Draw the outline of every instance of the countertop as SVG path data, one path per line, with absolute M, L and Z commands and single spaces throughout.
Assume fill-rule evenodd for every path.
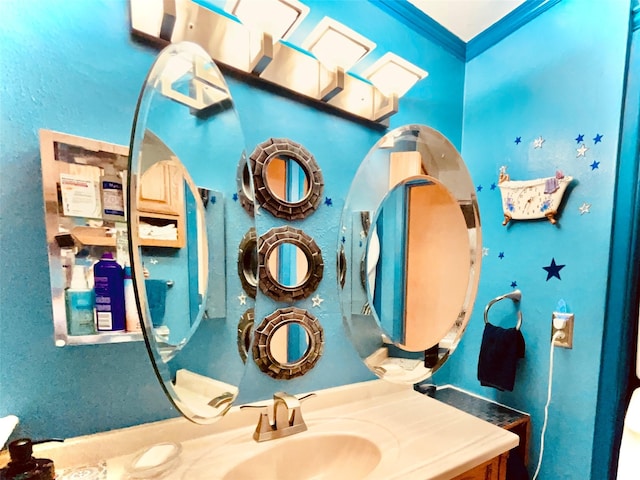
M 221 420 L 213 425 L 201 426 L 179 418 L 66 440 L 63 444 L 46 444 L 35 447 L 34 456 L 54 459 L 57 472 L 106 460 L 108 480 L 127 479 L 126 468 L 139 450 L 161 442 L 179 442 L 182 446 L 179 465 L 162 478 L 180 480 L 215 479 L 224 477 L 233 464 L 274 447 L 278 443 L 322 434 L 339 428 L 375 441 L 383 453 L 381 461 L 367 479 L 421 479 L 446 480 L 465 472 L 505 452 L 518 445 L 518 436 L 508 431 L 413 390 L 411 386 L 395 385 L 378 380 L 317 391 L 317 396 L 302 403 L 302 412 L 309 430 L 286 438 L 258 443 L 251 439 L 260 410 L 235 407 Z M 269 479 L 268 467 L 255 478 Z

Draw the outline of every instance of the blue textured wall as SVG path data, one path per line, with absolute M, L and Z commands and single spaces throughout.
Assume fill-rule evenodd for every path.
M 121 0 L 64 1 L 0 0 L 3 27 L 0 33 L 0 164 L 2 171 L 0 178 L 0 415 L 17 414 L 22 421 L 17 435 L 69 437 L 161 419 L 176 415 L 164 398 L 141 343 L 58 348 L 54 347 L 37 130 L 44 128 L 127 145 L 137 97 L 140 88 L 157 52 L 132 41 L 128 31 L 128 2 Z M 326 332 L 326 353 L 311 374 L 286 386 L 291 391 L 309 390 L 372 378 L 344 338 L 338 306 L 334 256 L 339 218 L 352 175 L 382 132 L 230 78 L 229 84 L 243 122 L 249 149 L 271 137 L 286 137 L 303 144 L 317 159 L 326 183 L 324 195 L 331 198 L 334 206 L 324 205 L 300 226 L 315 238 L 324 253 L 325 276 L 317 291 L 325 301 L 314 310 Z M 324 15 L 329 15 L 378 42 L 375 58 L 391 50 L 431 72 L 429 76 L 400 101 L 400 112 L 392 118 L 391 128 L 408 123 L 424 123 L 440 130 L 460 147 L 462 135 L 462 96 L 465 65 L 364 0 L 351 2 L 312 1 L 312 15 L 301 28 L 301 36 Z M 268 398 L 276 387 L 252 365 L 241 394 L 244 399 Z M 236 303 L 240 284 L 235 278 L 228 283 L 229 308 L 238 315 L 245 309 Z M 240 204 L 232 203 L 226 211 L 238 218 L 233 223 L 247 227 Z M 238 361 L 235 343 L 229 344 L 229 351 Z M 236 189 L 229 185 L 225 195 Z M 229 266 L 235 275 L 233 260 Z
M 603 330 L 605 316 L 621 109 L 628 34 L 629 1 L 612 2 L 564 0 L 467 64 L 462 152 L 477 185 L 482 217 L 484 247 L 488 249 L 483 268 L 475 312 L 458 350 L 436 377 L 440 382 L 450 382 L 532 414 L 531 474 L 537 464 L 547 391 L 551 315 L 560 299 L 564 299 L 576 318 L 573 350 L 555 349 L 553 389 L 544 460 L 539 479 L 590 479 L 591 453 L 606 456 L 607 445 L 599 444 L 594 434 Z M 502 393 L 481 386 L 475 376 L 483 326 L 481 309 L 494 297 L 512 290 L 513 281 L 522 292 L 523 331 L 527 346 L 526 358 L 519 363 L 514 391 Z M 499 189 L 493 189 L 501 166 L 506 165 L 513 181 L 553 176 L 558 169 L 574 177 L 556 227 L 546 221 L 514 222 L 506 228 L 501 225 L 502 209 Z M 508 326 L 516 325 L 511 306 L 500 303 L 490 311 L 492 323 Z M 548 278 L 544 268 L 553 260 L 563 266 L 559 278 Z M 585 202 L 591 205 L 590 213 L 581 214 L 579 208 Z M 583 143 L 588 149 L 584 156 L 578 156 L 577 148 Z M 542 135 L 542 148 L 535 148 L 533 141 Z M 597 134 L 602 135 L 600 143 L 593 141 Z M 584 135 L 584 142 L 577 143 L 578 135 Z

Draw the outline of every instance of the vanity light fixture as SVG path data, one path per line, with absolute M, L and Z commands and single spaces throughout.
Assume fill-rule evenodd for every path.
M 391 64 L 392 70 L 370 68 L 370 78 L 347 71 L 369 54 L 377 46 L 374 42 L 329 17 L 323 18 L 301 45 L 294 45 L 287 40 L 293 31 L 298 28 L 309 12 L 309 8 L 298 0 L 225 0 L 225 9 L 214 4 L 212 0 L 129 0 L 132 33 L 156 45 L 164 45 L 168 43 L 191 42 L 201 46 L 216 63 L 280 87 L 312 100 L 324 103 L 358 118 L 377 123 L 384 122 L 398 111 L 398 98 L 427 73 L 396 56 Z M 167 95 L 198 110 L 205 108 L 220 94 L 212 84 L 195 72 L 197 93 L 186 96 L 172 88 L 168 80 L 165 89 Z M 410 75 L 398 85 L 387 87 L 389 75 L 406 78 L 407 71 Z
M 237 17 L 244 25 L 253 30 L 257 30 L 268 33 L 274 41 L 281 39 L 287 39 L 291 34 L 301 23 L 310 11 L 309 7 L 296 0 L 229 0 L 226 6 L 226 10 Z
M 367 55 L 376 47 L 375 43 L 333 19 L 329 17 L 324 17 L 311 32 L 300 47 L 309 51 L 328 67 L 333 68 L 339 67 L 346 71 Z
M 395 54 L 388 52 L 363 72 L 362 76 L 372 82 L 381 92 L 387 96 L 395 95 L 401 97 L 420 80 L 427 76 L 428 72 L 420 68 Z

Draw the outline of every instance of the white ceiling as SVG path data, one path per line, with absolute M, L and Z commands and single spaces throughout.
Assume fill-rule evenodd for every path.
M 464 41 L 467 42 L 502 18 L 523 3 L 526 0 L 407 0 L 412 4 Z

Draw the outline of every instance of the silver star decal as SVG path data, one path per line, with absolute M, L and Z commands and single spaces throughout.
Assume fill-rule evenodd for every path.
M 586 152 L 589 150 L 583 143 L 578 149 L 577 147 L 577 154 L 576 158 L 581 156 L 584 157 Z
M 482 250 L 482 256 L 485 257 L 489 255 L 489 248 L 485 247 Z
M 313 307 L 319 307 L 320 305 L 324 300 L 317 294 L 312 298 Z
M 580 214 L 583 215 L 586 213 L 590 213 L 590 210 L 591 204 L 584 202 L 583 203 L 579 208 Z
M 543 136 L 540 136 L 534 140 L 534 148 L 542 148 L 542 146 L 545 140 L 541 137 Z
M 240 303 L 240 305 L 246 305 L 247 296 L 243 293 L 237 297 Z

